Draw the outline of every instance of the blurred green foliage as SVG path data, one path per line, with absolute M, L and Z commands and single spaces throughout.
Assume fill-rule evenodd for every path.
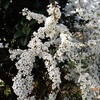
M 5 98 L 9 98 L 10 94 L 11 96 L 11 91 L 9 86 L 7 85 L 2 81 L 1 83 L 0 81 L 0 93 L 2 96 L 3 97 L 4 95 Z
M 46 11 L 46 7 L 49 2 L 48 0 L 45 0 L 45 2 L 42 0 L 1 0 L 0 3 L 0 34 L 1 42 L 2 40 L 4 44 L 6 42 L 10 43 L 10 47 L 15 48 L 17 48 L 17 46 L 23 47 L 26 46 L 29 40 L 33 30 L 34 30 L 38 29 L 39 25 L 34 20 L 30 22 L 22 16 L 22 12 L 21 14 L 23 8 L 28 8 L 28 9 L 37 13 L 41 13 L 45 15 L 47 14 Z M 5 41 L 4 39 L 5 37 Z M 13 39 L 13 43 L 12 41 Z

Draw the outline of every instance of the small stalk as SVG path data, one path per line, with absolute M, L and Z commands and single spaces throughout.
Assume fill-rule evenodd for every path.
M 50 3 L 53 3 L 51 4 L 55 6 L 55 0 L 49 0 Z

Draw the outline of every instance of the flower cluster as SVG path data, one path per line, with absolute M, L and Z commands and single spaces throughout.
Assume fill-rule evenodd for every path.
M 74 24 L 75 28 L 78 28 L 78 30 L 83 32 L 84 38 L 85 38 L 84 41 L 87 41 L 89 38 L 89 40 L 92 39 L 90 40 L 100 39 L 100 1 L 98 0 L 69 0 L 69 3 L 67 3 L 65 9 L 64 7 L 65 13 L 64 12 L 65 16 L 70 16 L 72 14 L 78 13 L 78 15 L 76 17 L 76 22 Z M 89 23 L 85 23 L 87 24 L 81 26 L 80 24 L 79 26 L 79 20 L 81 20 L 81 19 L 88 22 Z
M 99 73 L 100 65 L 100 48 L 99 50 L 100 45 L 100 41 L 98 37 L 98 34 L 100 37 L 100 33 L 96 34 L 92 34 L 91 33 L 92 37 L 88 35 L 88 36 L 84 42 L 82 42 L 73 37 L 73 34 L 69 32 L 68 28 L 64 25 L 63 24 L 59 24 L 58 21 L 60 19 L 61 15 L 60 8 L 56 2 L 55 5 L 49 4 L 47 12 L 49 13 L 49 17 L 45 17 L 44 15 L 34 13 L 25 8 L 24 10 L 23 8 L 22 14 L 29 20 L 34 19 L 38 21 L 38 23 L 42 23 L 44 20 L 44 27 L 40 27 L 37 32 L 33 32 L 33 36 L 30 41 L 28 45 L 28 49 L 26 50 L 19 50 L 19 49 L 12 51 L 10 51 L 12 60 L 17 58 L 18 62 L 16 62 L 16 67 L 18 71 L 17 75 L 14 77 L 13 82 L 14 82 L 13 87 L 14 91 L 18 97 L 18 100 L 35 100 L 35 96 L 31 95 L 31 93 L 34 87 L 32 85 L 33 80 L 34 82 L 32 75 L 32 70 L 35 65 L 35 58 L 37 55 L 40 59 L 42 58 L 43 60 L 49 76 L 49 78 L 52 82 L 52 89 L 48 97 L 49 100 L 56 100 L 57 93 L 58 93 L 60 89 L 61 79 L 60 74 L 61 76 L 60 68 L 64 67 L 69 70 L 67 71 L 70 73 L 66 73 L 65 79 L 68 80 L 75 80 L 75 84 L 80 84 L 80 88 L 82 91 L 82 99 L 85 100 L 86 98 L 89 100 L 95 99 L 100 97 L 100 95 L 99 91 L 92 91 L 89 89 L 94 88 L 100 88 L 100 77 Z M 88 26 L 92 27 L 92 25 L 90 25 L 95 20 L 93 20 L 84 26 L 83 30 L 84 34 L 88 31 L 90 33 L 88 29 L 90 27 Z M 86 5 L 84 5 L 80 2 L 77 1 L 79 0 L 70 0 L 72 5 L 77 5 L 77 3 L 81 5 L 81 9 L 83 7 L 85 10 Z M 71 8 L 71 12 L 68 14 L 75 13 L 73 9 L 74 8 Z M 58 67 L 59 63 L 64 63 L 64 66 L 62 66 Z M 76 7 L 76 11 L 81 15 L 80 11 Z M 87 17 L 91 19 L 93 17 L 89 16 Z M 49 48 L 52 48 L 53 45 L 54 49 L 54 50 Z M 86 0 L 83 1 L 87 4 Z M 63 62 L 67 61 L 67 63 L 66 64 Z M 96 26 L 97 24 L 97 20 L 95 24 Z M 92 8 L 92 2 L 91 4 L 90 8 L 91 6 Z M 91 14 L 93 14 L 91 9 Z M 67 9 L 67 5 L 65 9 Z M 90 28 L 91 32 L 92 30 L 91 31 L 92 28 Z M 93 32 L 95 33 L 95 29 Z M 95 7 L 94 3 L 93 6 Z M 98 4 L 97 1 L 96 4 Z M 97 0 L 92 0 L 95 1 Z
M 61 14 L 59 8 L 59 6 L 55 7 L 51 4 L 47 7 L 49 7 L 48 12 L 50 16 L 46 18 L 45 16 L 37 14 L 34 13 L 29 11 L 26 9 L 23 10 L 23 15 L 26 15 L 26 18 L 30 20 L 29 18 L 37 19 L 39 23 L 40 19 L 42 19 L 42 21 L 45 21 L 45 26 L 38 29 L 38 32 L 33 32 L 34 38 L 32 38 L 28 45 L 29 49 L 27 50 L 23 50 L 23 51 L 18 49 L 13 51 L 10 51 L 11 55 L 10 57 L 13 61 L 14 58 L 15 60 L 17 56 L 18 58 L 18 63 L 17 61 L 16 66 L 18 70 L 18 74 L 14 77 L 13 81 L 14 81 L 13 87 L 14 91 L 18 97 L 19 100 L 24 100 L 28 99 L 29 100 L 34 100 L 29 98 L 32 98 L 29 96 L 34 88 L 32 88 L 33 78 L 31 74 L 34 64 L 33 64 L 35 61 L 35 57 L 38 56 L 38 57 L 43 59 L 45 64 L 45 66 L 48 72 L 49 78 L 53 83 L 52 84 L 52 90 L 48 97 L 49 97 L 49 100 L 55 100 L 58 90 L 59 92 L 61 80 L 60 77 L 60 72 L 58 66 L 57 68 L 57 63 L 54 57 L 50 53 L 49 47 L 53 44 L 54 44 L 55 40 L 57 41 L 56 37 L 55 37 L 51 35 L 56 35 L 60 34 L 55 30 L 57 30 L 56 28 L 59 17 L 60 19 Z M 50 38 L 50 40 L 43 43 L 42 40 L 42 39 L 46 39 L 44 38 Z M 52 32 L 51 30 L 52 28 Z M 18 56 L 19 55 L 21 56 Z
M 78 29 L 79 33 L 80 34 L 76 34 L 76 36 L 81 34 L 82 32 L 82 41 L 80 41 L 84 46 L 82 46 L 82 49 L 78 50 L 81 52 L 76 52 L 74 55 L 75 58 L 75 54 L 77 55 L 75 59 L 75 61 L 76 65 L 77 65 L 75 69 L 68 69 L 70 73 L 71 74 L 68 74 L 64 77 L 68 80 L 73 79 L 75 79 L 75 82 L 80 83 L 80 88 L 82 91 L 82 96 L 83 100 L 87 99 L 90 100 L 98 98 L 99 100 L 100 95 L 99 91 L 91 91 L 91 88 L 100 88 L 100 76 L 99 72 L 100 68 L 100 34 L 100 9 L 99 4 L 100 6 L 100 1 L 98 0 L 69 0 L 70 2 L 66 4 L 66 7 L 64 8 L 65 12 L 66 13 L 64 13 L 66 17 L 71 15 L 72 14 L 78 13 L 79 14 L 75 17 L 76 22 L 74 22 L 74 27 Z M 88 21 L 86 23 L 81 25 L 79 24 L 79 20 L 81 20 Z M 79 38 L 77 39 L 79 42 Z M 75 35 L 73 36 L 76 38 Z M 75 47 L 74 50 L 75 52 Z M 76 74 L 78 73 L 79 75 Z
M 9 43 L 5 43 L 3 46 L 3 43 L 0 43 L 0 48 L 8 48 Z
M 33 89 L 32 83 L 33 81 L 33 75 L 32 77 L 31 72 L 33 67 L 33 63 L 35 58 L 34 59 L 34 54 L 32 50 L 27 50 L 29 51 L 26 50 L 24 51 L 22 52 L 24 53 L 21 53 L 19 61 L 16 63 L 16 66 L 18 70 L 18 72 L 16 76 L 16 77 L 13 78 L 14 83 L 13 85 L 14 93 L 15 91 L 16 95 L 20 96 L 18 98 L 18 100 L 33 100 L 35 99 L 30 99 L 30 97 L 28 97 L 31 93 Z M 11 56 L 12 59 L 14 59 L 14 56 Z M 15 50 L 14 52 L 16 52 Z M 19 54 L 18 52 L 17 54 Z M 12 55 L 14 55 L 13 53 Z
M 33 13 L 35 12 L 31 12 L 26 8 L 25 7 L 22 11 L 23 16 L 27 16 L 25 17 L 29 20 L 33 19 L 37 20 L 39 24 L 43 22 L 46 18 L 44 15 Z

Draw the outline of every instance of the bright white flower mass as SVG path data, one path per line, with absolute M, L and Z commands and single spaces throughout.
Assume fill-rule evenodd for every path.
M 85 99 L 90 100 L 95 99 L 100 97 L 100 92 L 98 91 L 91 91 L 91 88 L 100 88 L 100 37 L 99 39 L 100 34 L 100 30 L 97 14 L 98 14 L 100 10 L 97 6 L 100 2 L 98 0 L 88 0 L 92 2 L 90 3 L 89 3 L 85 0 L 69 0 L 72 2 L 67 5 L 66 4 L 65 10 L 71 9 L 68 11 L 70 12 L 66 12 L 66 16 L 73 13 L 72 12 L 73 8 L 70 6 L 70 4 L 75 6 L 76 8 L 76 12 L 79 12 L 79 16 L 80 16 L 86 19 L 90 19 L 90 22 L 83 26 L 83 35 L 87 35 L 86 39 L 82 42 L 73 37 L 72 33 L 70 33 L 68 29 L 65 25 L 61 24 L 58 23 L 58 19 L 59 20 L 61 16 L 60 7 L 59 7 L 56 2 L 56 6 L 49 4 L 47 12 L 49 13 L 49 17 L 45 17 L 44 15 L 34 13 L 30 11 L 26 8 L 24 8 L 22 14 L 29 20 L 34 19 L 38 21 L 38 23 L 42 23 L 44 20 L 44 27 L 40 27 L 37 32 L 33 32 L 33 36 L 30 41 L 28 45 L 28 49 L 26 50 L 22 50 L 18 49 L 16 50 L 10 51 L 11 55 L 10 57 L 13 61 L 17 57 L 16 67 L 18 71 L 17 75 L 13 78 L 13 89 L 17 96 L 18 96 L 18 100 L 35 100 L 35 95 L 30 96 L 32 91 L 34 87 L 32 85 L 34 78 L 32 74 L 32 70 L 35 65 L 35 57 L 37 56 L 44 61 L 45 67 L 47 70 L 49 77 L 49 78 L 52 82 L 52 89 L 50 93 L 47 100 L 56 100 L 57 93 L 58 93 L 60 89 L 61 79 L 61 75 L 60 68 L 64 67 L 68 69 L 69 73 L 66 73 L 65 79 L 68 80 L 75 80 L 75 84 L 80 84 L 80 88 L 82 92 L 82 99 L 85 100 Z M 58 67 L 59 63 L 64 63 L 64 61 L 65 61 L 69 62 L 63 66 Z M 54 51 L 50 49 L 51 45 L 55 47 Z M 93 17 L 94 11 L 96 17 Z M 93 27 L 97 27 L 97 31 L 95 28 Z M 48 40 L 45 40 L 46 38 L 48 38 Z M 93 2 L 95 1 L 95 5 Z M 94 23 L 95 20 L 95 25 Z

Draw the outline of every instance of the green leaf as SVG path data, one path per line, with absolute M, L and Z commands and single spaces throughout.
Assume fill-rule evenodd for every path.
M 18 30 L 22 29 L 22 25 L 20 24 L 16 24 L 15 26 L 16 30 Z
M 28 36 L 31 30 L 30 27 L 24 26 L 22 30 L 25 35 Z
M 28 25 L 29 26 L 31 26 L 37 23 L 37 21 L 35 20 L 31 20 Z
M 15 39 L 23 35 L 23 32 L 20 30 L 18 30 L 14 35 L 14 39 Z
M 28 37 L 26 36 L 24 36 L 20 38 L 20 43 L 24 46 L 26 46 L 28 42 Z
M 29 21 L 25 19 L 27 18 L 23 17 L 21 20 L 21 25 L 23 26 L 27 26 L 27 25 Z

